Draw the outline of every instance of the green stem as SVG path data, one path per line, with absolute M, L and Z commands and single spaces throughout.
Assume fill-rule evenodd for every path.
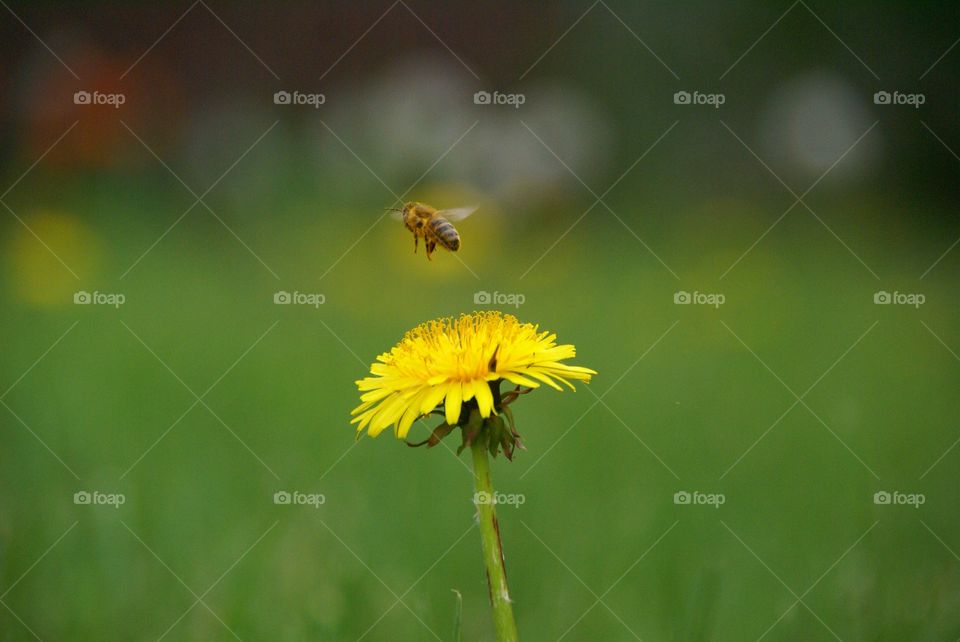
M 491 479 L 488 455 L 488 444 L 483 432 L 473 440 L 472 449 L 476 493 L 475 502 L 479 517 L 484 563 L 485 564 L 497 642 L 517 642 L 518 634 L 513 615 L 506 575 L 501 539 L 493 501 L 494 495 Z

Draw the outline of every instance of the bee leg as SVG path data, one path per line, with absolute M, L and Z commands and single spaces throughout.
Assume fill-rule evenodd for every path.
M 415 244 L 415 248 L 414 252 L 417 253 L 419 237 L 415 234 L 414 236 Z
M 428 260 L 432 260 L 431 255 L 435 249 L 436 243 L 432 240 L 426 240 L 426 248 Z

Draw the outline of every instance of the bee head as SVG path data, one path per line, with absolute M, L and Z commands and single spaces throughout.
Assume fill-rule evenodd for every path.
M 391 207 L 385 209 L 386 212 L 391 212 L 395 213 L 394 217 L 402 221 L 406 227 L 410 228 L 409 219 L 407 209 L 405 205 L 403 208 Z

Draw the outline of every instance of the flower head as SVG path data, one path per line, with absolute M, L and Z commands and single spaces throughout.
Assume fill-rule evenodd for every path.
M 447 424 L 452 427 L 462 422 L 461 414 L 465 407 L 476 408 L 483 419 L 500 411 L 499 383 L 503 380 L 532 389 L 544 384 L 561 391 L 560 382 L 573 389 L 572 380 L 589 381 L 596 372 L 587 368 L 560 363 L 575 356 L 574 345 L 556 345 L 556 335 L 539 329 L 536 325 L 520 322 L 516 317 L 493 311 L 465 314 L 457 319 L 447 318 L 426 322 L 409 331 L 395 347 L 379 356 L 370 371 L 372 376 L 356 381 L 363 402 L 352 412 L 359 433 L 365 429 L 370 436 L 376 436 L 392 423 L 397 438 L 405 439 L 415 419 L 441 408 Z

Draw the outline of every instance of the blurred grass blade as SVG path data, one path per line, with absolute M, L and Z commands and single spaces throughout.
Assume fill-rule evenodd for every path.
M 452 638 L 453 642 L 461 642 L 462 614 L 462 596 L 460 592 L 455 589 L 451 589 L 452 592 L 456 594 L 456 598 L 457 602 L 454 621 L 453 637 Z

